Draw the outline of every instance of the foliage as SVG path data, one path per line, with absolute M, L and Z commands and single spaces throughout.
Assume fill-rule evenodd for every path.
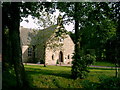
M 93 64 L 94 64 L 96 59 L 94 58 L 96 57 L 89 54 L 86 55 L 82 56 L 81 59 L 85 62 L 83 63 L 87 63 L 85 65 L 87 66 Z
M 93 89 L 97 90 L 96 89 L 100 90 L 107 89 L 111 90 L 116 89 L 114 90 L 119 90 L 120 88 L 119 83 L 120 85 L 120 78 L 110 77 L 103 77 L 101 78 L 100 79 L 100 83 L 90 82 L 92 81 L 87 80 L 83 81 L 82 84 L 85 89 L 92 89 L 95 90 Z
M 56 65 L 59 64 L 58 58 L 56 61 Z
M 40 12 L 39 21 L 37 22 L 40 27 L 44 29 L 53 25 L 55 25 L 56 17 L 49 12 L 45 11 L 47 9 L 42 9 L 44 10 Z
M 118 89 L 116 90 L 120 89 L 120 85 L 119 87 L 120 83 L 120 78 L 116 78 L 114 77 L 110 78 L 106 77 L 108 78 L 101 77 L 103 78 L 100 78 L 100 82 L 101 82 L 98 88 L 105 89 L 112 89 L 110 90 L 114 89 Z
M 69 31 L 68 33 L 75 44 L 75 34 L 73 32 Z
M 2 89 L 5 90 L 12 89 L 17 90 L 15 89 L 19 90 L 21 88 L 17 87 L 16 75 L 15 74 L 14 68 L 10 69 L 12 68 L 8 69 L 2 72 Z M 30 81 L 29 83 L 29 87 L 22 87 L 25 89 L 32 88 L 32 85 Z M 27 78 L 29 81 L 30 78 L 31 77 Z M 28 83 L 27 82 L 27 84 L 28 84 Z
M 27 81 L 25 73 L 23 64 L 22 63 L 22 53 L 21 49 L 20 38 L 19 34 L 20 32 L 19 33 L 20 21 L 23 19 L 20 17 L 27 17 L 29 15 L 33 15 L 31 16 L 36 17 L 38 16 L 40 11 L 43 10 L 44 5 L 47 9 L 50 6 L 51 6 L 51 4 L 45 3 L 41 3 L 35 2 L 31 3 L 21 2 L 3 2 L 2 5 L 3 17 L 2 21 L 3 19 L 3 36 L 5 39 L 4 43 L 3 41 L 4 46 L 3 51 L 5 50 L 4 54 L 3 52 L 4 57 L 7 57 L 2 59 L 6 62 L 5 63 L 3 63 L 4 69 L 5 67 L 5 65 L 4 64 L 13 61 L 12 62 L 12 63 L 14 66 L 16 77 L 17 84 L 19 88 L 26 86 L 24 87 L 28 87 L 27 84 L 28 86 L 28 81 Z M 9 34 L 8 32 L 9 37 L 7 37 L 4 30 L 6 30 L 6 28 L 9 30 Z M 8 51 L 12 54 L 8 55 L 7 56 Z M 5 42 L 9 40 L 9 43 Z M 6 50 L 6 47 L 10 47 L 8 48 Z M 50 10 L 48 9 L 45 10 Z M 10 50 L 8 49 L 11 48 Z M 7 62 L 5 61 L 9 61 Z M 12 60 L 9 60 L 10 59 Z
M 101 60 L 105 58 L 105 45 L 108 39 L 114 36 L 115 36 L 116 30 L 115 23 L 110 19 L 108 15 L 109 15 L 113 12 L 110 11 L 109 3 L 105 3 L 101 2 L 97 3 L 84 3 L 82 2 L 78 3 L 67 2 L 63 3 L 57 3 L 57 8 L 61 9 L 60 10 L 60 11 L 65 12 L 64 18 L 65 17 L 69 18 L 65 21 L 65 23 L 74 21 L 75 23 L 75 37 L 71 34 L 73 36 L 75 44 L 75 50 L 73 68 L 77 74 L 77 69 L 80 65 L 80 59 L 81 61 L 80 57 L 85 56 L 78 54 L 81 52 L 78 50 L 84 50 L 84 52 L 87 52 L 89 48 L 90 49 L 94 49 L 95 51 L 94 55 L 95 55 L 97 60 Z M 78 75 L 74 73 L 74 70 L 73 71 L 72 69 L 73 74 L 78 76 Z M 85 64 L 86 63 L 81 63 L 81 64 Z M 76 66 L 74 66 L 75 63 Z M 86 53 L 84 53 L 85 54 L 86 56 Z M 83 67 L 85 68 L 87 67 Z M 82 69 L 84 70 L 86 69 Z M 64 7 L 66 8 L 63 8 Z M 78 71 L 79 73 L 79 70 Z
M 13 69 L 14 68 L 10 69 L 8 71 L 8 69 L 1 74 L 3 75 L 2 79 L 3 77 L 2 82 L 2 89 L 6 90 L 12 88 L 14 88 L 15 87 L 17 83 L 15 79 L 15 73 Z M 11 83 L 11 81 L 12 81 L 12 82 Z
M 98 3 L 80 3 L 78 6 L 78 8 L 81 7 L 79 10 L 81 10 L 80 12 L 78 17 L 80 16 L 80 18 L 78 18 L 79 23 L 80 24 L 79 27 L 80 28 L 79 33 L 80 45 L 81 46 L 80 48 L 87 52 L 87 49 L 94 49 L 95 51 L 94 55 L 95 55 L 97 60 L 102 61 L 100 60 L 112 61 L 116 61 L 115 59 L 115 55 L 113 55 L 117 52 L 113 49 L 115 49 L 115 45 L 119 42 L 117 39 L 117 43 L 113 42 L 115 37 L 117 37 L 116 34 L 117 36 L 119 32 L 117 32 L 116 33 L 118 24 L 119 18 L 118 20 L 119 14 L 119 3 L 110 3 L 100 2 Z M 67 8 L 62 9 L 62 11 L 66 12 L 69 18 L 68 19 L 68 23 L 70 21 L 69 19 L 73 20 L 74 19 L 69 17 L 74 17 L 74 11 L 75 7 L 74 3 L 63 3 L 65 4 Z M 74 41 L 76 40 L 75 36 L 77 35 L 75 34 L 71 34 L 71 37 L 72 35 Z M 83 9 L 81 11 L 82 6 L 83 7 L 85 8 Z M 61 2 L 60 4 L 62 4 Z
M 82 62 L 80 58 L 80 37 L 79 33 L 81 25 L 83 28 L 84 24 L 84 23 L 86 19 L 86 13 L 88 13 L 84 11 L 89 10 L 89 8 L 85 6 L 89 6 L 89 4 L 87 3 L 80 3 L 82 2 L 77 3 L 73 2 L 75 3 L 66 2 L 64 3 L 57 3 L 57 8 L 61 9 L 60 10 L 60 11 L 65 12 L 64 18 L 65 17 L 69 18 L 64 22 L 67 23 L 69 21 L 70 22 L 74 21 L 75 23 L 75 51 L 73 64 L 72 68 L 71 72 L 72 70 L 72 78 L 76 79 L 76 78 L 80 77 L 81 78 L 85 78 L 86 75 L 88 71 L 86 65 L 82 65 L 84 64 L 86 64 Z
M 114 43 L 113 46 L 116 47 L 111 49 L 113 50 L 115 49 L 115 55 L 113 55 L 116 61 L 114 62 L 118 63 L 120 58 L 119 52 L 120 46 L 119 48 L 120 35 L 119 30 L 120 27 L 119 22 L 120 24 L 119 16 L 120 18 L 119 12 L 120 8 L 119 7 L 119 2 L 117 3 L 105 3 L 101 2 L 97 3 L 78 3 L 67 2 L 63 3 L 58 3 L 57 8 L 58 8 L 65 13 L 64 17 L 67 17 L 69 22 L 75 21 L 75 33 L 76 37 L 75 38 L 75 51 L 73 64 L 72 69 L 72 73 L 74 78 L 81 77 L 79 78 L 84 78 L 86 75 L 88 71 L 84 61 L 81 59 L 80 50 L 80 42 L 82 42 L 81 45 L 82 50 L 87 51 L 87 49 L 95 49 L 95 54 L 98 60 L 102 59 L 102 55 L 105 57 L 104 51 L 106 50 L 106 52 L 110 50 L 104 47 L 107 41 L 109 43 L 108 46 L 111 42 L 111 38 L 115 37 L 115 40 L 112 41 L 116 43 Z M 53 4 L 49 3 L 36 3 L 38 2 L 28 3 L 24 2 L 20 3 L 10 3 L 12 2 L 7 3 L 3 2 L 5 3 L 2 3 L 3 13 L 3 37 L 4 43 L 3 41 L 4 46 L 3 51 L 4 56 L 3 58 L 6 63 L 10 62 L 14 65 L 16 73 L 16 75 L 19 86 L 26 85 L 26 81 L 25 76 L 24 69 L 21 58 L 22 58 L 21 53 L 20 41 L 19 32 L 19 25 L 21 19 L 22 21 L 21 17 L 27 17 L 30 13 L 33 17 L 37 17 L 41 14 L 39 13 L 45 6 L 47 11 L 50 9 L 52 10 L 50 11 L 54 11 L 54 8 L 48 8 Z M 87 57 L 83 55 L 85 60 L 86 59 L 91 61 L 92 57 L 88 55 Z M 6 33 L 6 29 L 8 29 L 9 30 L 7 34 Z M 10 55 L 7 55 L 7 54 L 9 50 Z M 112 7 L 109 6 L 113 5 L 112 6 Z M 5 48 L 8 47 L 10 48 Z
M 98 60 L 103 60 L 101 59 L 105 58 L 105 47 L 106 49 L 105 45 L 107 41 L 108 40 L 116 35 L 116 24 L 107 16 L 110 11 L 110 8 L 108 3 L 94 3 L 91 5 L 91 9 L 89 13 L 88 14 L 87 22 L 85 22 L 85 26 L 81 28 L 81 46 L 84 50 L 89 49 L 95 49 L 95 53 L 97 61 Z M 109 11 L 107 12 L 104 11 Z M 93 6 L 95 7 L 92 7 Z
M 34 61 L 33 58 L 28 58 L 27 62 L 30 63 L 36 63 L 40 60 L 38 58 L 34 58 Z
M 89 80 L 84 80 L 83 82 L 82 80 L 82 85 L 85 89 L 89 89 L 96 90 L 99 85 L 98 83 L 93 82 Z
M 81 57 L 79 59 L 76 59 L 77 60 L 77 62 L 75 61 L 72 62 L 73 64 L 77 64 L 77 65 L 74 65 L 72 66 L 72 72 L 73 72 L 72 76 L 73 75 L 72 77 L 74 78 L 74 77 L 81 78 L 81 79 L 86 78 L 86 76 L 88 75 L 89 70 L 88 70 L 88 66 L 96 62 L 95 61 L 96 60 L 95 57 L 89 54 L 84 55 L 84 54 L 82 55 L 81 53 L 78 53 L 81 54 Z M 76 55 L 73 56 L 73 60 Z M 75 74 L 74 73 L 75 72 Z M 74 75 L 76 75 L 74 76 Z M 76 78 L 75 79 L 76 79 Z

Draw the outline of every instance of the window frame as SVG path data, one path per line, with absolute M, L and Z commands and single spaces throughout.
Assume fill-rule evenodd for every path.
M 28 49 L 28 57 L 31 57 L 32 55 L 32 48 L 30 46 Z

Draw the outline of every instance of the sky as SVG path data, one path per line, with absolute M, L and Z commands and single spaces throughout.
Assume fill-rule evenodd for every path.
M 40 27 L 40 25 L 38 25 L 37 23 L 34 23 L 37 22 L 38 20 L 37 18 L 33 19 L 32 16 L 29 15 L 27 18 L 22 18 L 24 20 L 20 23 L 20 26 L 26 27 L 25 28 L 31 28 L 31 29 L 43 29 L 42 27 Z M 74 29 L 74 26 L 73 23 L 70 23 L 69 25 L 64 25 L 65 29 L 68 31 L 73 31 L 74 32 L 73 29 Z M 53 16 L 59 17 L 58 16 L 60 12 L 59 12 L 59 10 L 56 10 L 56 12 L 53 13 Z M 28 20 L 29 22 L 27 22 L 25 20 Z M 57 22 L 55 22 L 56 24 Z M 62 13 L 63 14 L 63 13 Z M 39 28 L 40 27 L 40 28 Z

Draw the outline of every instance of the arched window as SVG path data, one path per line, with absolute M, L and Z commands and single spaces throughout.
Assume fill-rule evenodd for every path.
M 54 53 L 52 56 L 52 60 L 54 60 Z

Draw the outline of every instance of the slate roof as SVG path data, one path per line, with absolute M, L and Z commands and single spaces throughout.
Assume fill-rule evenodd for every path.
M 45 29 L 41 30 L 35 30 L 21 27 L 20 29 L 20 33 L 21 41 L 22 45 L 26 45 L 40 43 L 46 42 L 49 38 L 55 31 L 57 27 L 57 25 L 53 25 Z M 37 33 L 34 33 L 35 32 Z
M 56 31 L 57 25 L 52 25 L 54 26 L 51 26 L 43 30 L 39 30 L 36 36 L 37 40 L 37 44 L 39 42 L 40 43 L 44 43 L 49 39 L 51 35 L 54 35 L 52 34 Z
M 27 43 L 28 40 L 27 41 L 28 38 L 28 29 L 26 28 L 20 27 L 20 37 L 22 45 L 28 44 L 28 41 Z

